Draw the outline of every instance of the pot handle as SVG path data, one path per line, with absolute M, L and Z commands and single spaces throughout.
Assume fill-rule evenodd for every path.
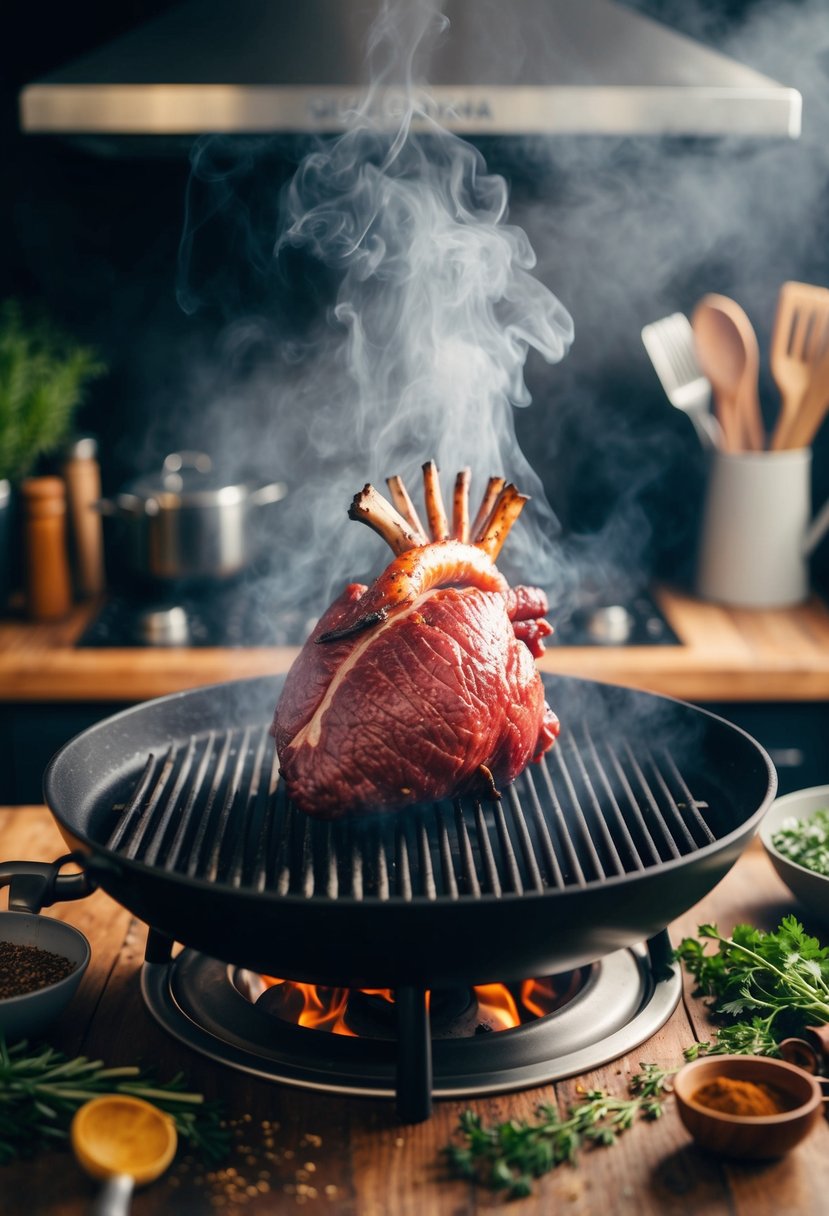
M 85 897 L 94 890 L 94 884 L 86 870 L 76 874 L 61 875 L 60 871 L 68 862 L 83 863 L 83 855 L 76 853 L 70 853 L 58 859 L 53 864 L 19 861 L 0 863 L 0 888 L 9 885 L 9 911 L 20 911 L 38 913 L 44 907 L 62 901 L 67 901 Z
M 281 482 L 273 482 L 265 485 L 253 490 L 249 496 L 249 502 L 255 506 L 259 506 L 277 502 L 284 498 L 287 493 L 287 486 Z
M 142 498 L 138 495 L 122 492 L 114 499 L 103 498 L 91 503 L 91 509 L 105 517 L 139 518 L 145 516 L 154 516 L 158 514 L 159 508 L 158 502 L 154 497 Z
M 829 527 L 829 500 L 826 501 L 815 517 L 807 531 L 803 544 L 803 551 L 806 556 L 810 555 L 823 537 Z

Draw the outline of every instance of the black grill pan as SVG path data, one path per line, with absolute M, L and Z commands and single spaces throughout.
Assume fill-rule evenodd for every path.
M 44 778 L 44 796 L 69 844 L 84 855 L 84 867 L 96 883 L 160 933 L 227 962 L 294 979 L 350 986 L 444 985 L 516 980 L 580 966 L 655 935 L 707 893 L 726 873 L 753 834 L 776 789 L 776 776 L 766 752 L 745 732 L 710 713 L 668 698 L 585 680 L 545 676 L 546 695 L 564 724 L 560 740 L 540 765 L 531 765 L 496 803 L 464 798 L 328 823 L 308 818 L 291 805 L 282 786 L 268 729 L 282 680 L 267 676 L 175 694 L 114 715 L 75 737 L 51 760 Z

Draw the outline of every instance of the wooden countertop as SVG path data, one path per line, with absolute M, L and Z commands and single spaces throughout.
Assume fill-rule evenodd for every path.
M 71 1006 L 48 1038 L 59 1049 L 116 1064 L 137 1063 L 154 1068 L 161 1079 L 183 1070 L 190 1086 L 222 1100 L 235 1131 L 230 1165 L 249 1186 L 261 1181 L 263 1188 L 241 1198 L 249 1215 L 292 1213 L 298 1208 L 347 1216 L 470 1216 L 509 1210 L 519 1216 L 537 1216 L 558 1210 L 573 1216 L 776 1216 L 824 1216 L 829 1188 L 829 1125 L 824 1121 L 785 1159 L 763 1164 L 723 1162 L 695 1148 L 669 1100 L 664 1118 L 637 1125 L 610 1148 L 596 1149 L 538 1181 L 533 1196 L 508 1205 L 484 1190 L 445 1176 L 439 1150 L 451 1137 L 461 1110 L 471 1106 L 486 1119 L 531 1118 L 540 1102 L 574 1102 L 580 1086 L 625 1093 L 627 1077 L 645 1061 L 673 1068 L 681 1063 L 683 1046 L 711 1036 L 703 1005 L 689 993 L 663 1029 L 629 1056 L 585 1076 L 518 1094 L 468 1101 L 440 1101 L 430 1121 L 412 1128 L 398 1124 L 391 1103 L 300 1091 L 253 1079 L 213 1063 L 178 1045 L 153 1022 L 140 1000 L 138 981 L 145 927 L 100 890 L 89 898 L 44 912 L 76 924 L 92 942 L 92 963 Z M 719 887 L 671 927 L 674 942 L 709 920 L 729 930 L 740 920 L 770 929 L 797 905 L 772 870 L 758 841 L 753 843 Z M 0 1167 L 3 1216 L 79 1216 L 86 1213 L 95 1190 L 65 1150 Z M 238 1208 L 225 1194 L 228 1187 L 182 1150 L 165 1177 L 134 1196 L 133 1216 L 167 1213 L 179 1216 Z M 0 808 L 0 859 L 53 860 L 65 847 L 45 808 Z
M 541 670 L 626 684 L 694 701 L 829 700 L 829 612 L 818 598 L 786 610 L 729 609 L 702 602 L 676 590 L 664 588 L 655 593 L 682 646 L 623 647 L 550 647 L 540 662 Z M 95 604 L 77 607 L 67 621 L 53 625 L 37 625 L 14 620 L 0 621 L 0 701 L 96 701 L 133 702 L 200 685 L 286 671 L 297 652 L 295 648 L 223 649 L 216 648 L 74 649 L 74 643 L 96 611 Z

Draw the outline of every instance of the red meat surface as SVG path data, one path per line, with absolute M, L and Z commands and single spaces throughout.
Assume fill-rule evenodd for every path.
M 548 705 L 534 661 L 551 629 L 544 617 L 548 605 L 542 591 L 531 587 L 509 588 L 488 557 L 472 545 L 448 539 L 413 549 L 393 561 L 371 587 L 352 583 L 326 611 L 289 672 L 271 727 L 289 797 L 307 814 L 332 819 L 352 811 L 383 810 L 464 793 L 492 796 L 549 748 L 558 733 L 558 721 Z

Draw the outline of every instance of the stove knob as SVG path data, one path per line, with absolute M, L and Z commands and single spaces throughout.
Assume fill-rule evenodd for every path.
M 587 632 L 594 642 L 605 645 L 621 645 L 629 641 L 633 627 L 633 617 L 623 605 L 608 605 L 592 611 L 587 620 Z
M 140 640 L 148 645 L 159 646 L 179 646 L 186 645 L 190 639 L 190 631 L 187 613 L 181 605 L 146 610 L 138 619 L 137 628 Z

